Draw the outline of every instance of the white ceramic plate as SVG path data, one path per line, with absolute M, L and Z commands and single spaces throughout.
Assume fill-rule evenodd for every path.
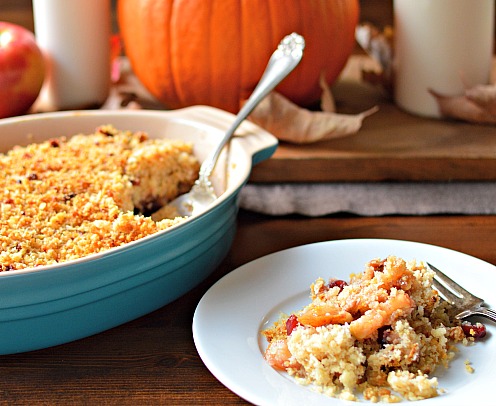
M 469 290 L 485 299 L 489 306 L 496 307 L 496 295 L 493 290 L 496 283 L 496 267 L 488 263 L 465 254 L 444 248 L 406 241 L 373 239 L 357 239 L 325 242 L 301 246 L 269 255 L 244 265 L 222 278 L 204 295 L 195 312 L 193 323 L 193 334 L 197 349 L 204 363 L 216 378 L 232 391 L 248 401 L 258 405 L 338 405 L 346 402 L 319 394 L 306 387 L 298 385 L 286 374 L 275 371 L 262 359 L 266 343 L 261 331 L 277 319 L 281 312 L 288 313 L 298 309 L 309 302 L 309 286 L 317 277 L 335 277 L 347 280 L 351 272 L 361 272 L 368 261 L 374 258 L 395 255 L 406 260 L 428 261 L 445 272 Z M 473 346 L 467 347 L 460 346 L 460 351 L 448 370 L 436 370 L 440 388 L 444 388 L 446 393 L 438 397 L 421 401 L 423 405 L 438 405 L 473 404 L 476 398 L 484 404 L 493 397 L 493 386 L 496 381 L 496 327 L 489 322 L 485 322 L 488 333 L 485 339 Z M 469 375 L 464 364 L 468 358 L 476 372 Z

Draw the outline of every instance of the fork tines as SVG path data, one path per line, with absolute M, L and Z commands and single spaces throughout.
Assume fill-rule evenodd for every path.
M 456 304 L 463 300 L 480 301 L 482 304 L 483 300 L 474 295 L 468 291 L 437 268 L 431 264 L 427 262 L 428 267 L 433 270 L 435 274 L 433 282 L 433 286 L 449 303 Z

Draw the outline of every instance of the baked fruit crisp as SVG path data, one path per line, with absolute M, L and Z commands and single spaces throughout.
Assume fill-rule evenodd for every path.
M 455 343 L 468 344 L 485 335 L 485 327 L 481 324 L 462 323 L 450 316 L 449 306 L 432 287 L 433 271 L 415 262 L 409 262 L 397 257 L 391 256 L 384 260 L 375 259 L 369 262 L 362 273 L 351 275 L 349 281 L 331 279 L 328 283 L 319 277 L 310 287 L 312 302 L 296 313 L 282 317 L 271 327 L 263 331 L 268 343 L 264 358 L 273 368 L 290 373 L 300 384 L 308 385 L 330 396 L 348 400 L 358 400 L 357 394 L 362 394 L 364 399 L 373 401 L 396 402 L 402 399 L 416 400 L 434 397 L 439 394 L 437 377 L 430 377 L 438 366 L 447 366 L 456 353 Z
M 168 228 L 183 220 L 170 212 L 172 218 L 150 218 L 151 214 L 162 208 L 178 195 L 189 190 L 198 176 L 199 164 L 192 152 L 192 145 L 181 141 L 162 139 L 150 139 L 146 133 L 121 131 L 108 125 L 99 127 L 93 134 L 80 134 L 67 138 L 59 138 L 15 148 L 0 156 L 0 223 L 2 231 L 0 237 L 0 271 L 15 270 L 67 261 L 116 247 Z

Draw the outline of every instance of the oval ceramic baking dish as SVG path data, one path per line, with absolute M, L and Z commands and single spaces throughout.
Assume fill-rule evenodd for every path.
M 105 252 L 60 264 L 0 273 L 0 353 L 5 354 L 40 349 L 86 337 L 129 321 L 163 306 L 189 291 L 213 271 L 226 255 L 233 241 L 238 208 L 237 197 L 240 190 L 247 181 L 253 165 L 270 157 L 277 147 L 277 139 L 250 122 L 244 122 L 231 142 L 221 155 L 212 179 L 219 197 L 209 210 L 199 216 L 190 218 L 172 228 Z M 0 120 L 0 151 L 4 152 L 15 146 L 78 133 L 92 133 L 99 125 L 110 124 L 121 130 L 146 131 L 152 138 L 161 137 L 193 141 L 195 155 L 202 161 L 234 119 L 233 115 L 210 107 L 196 106 L 175 111 L 90 111 L 45 113 Z

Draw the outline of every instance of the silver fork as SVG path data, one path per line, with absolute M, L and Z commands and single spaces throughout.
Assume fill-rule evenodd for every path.
M 428 267 L 435 272 L 433 283 L 433 287 L 440 293 L 443 298 L 453 306 L 455 318 L 462 319 L 472 316 L 481 316 L 496 322 L 496 311 L 484 306 L 484 300 L 472 294 L 431 264 L 427 263 Z

